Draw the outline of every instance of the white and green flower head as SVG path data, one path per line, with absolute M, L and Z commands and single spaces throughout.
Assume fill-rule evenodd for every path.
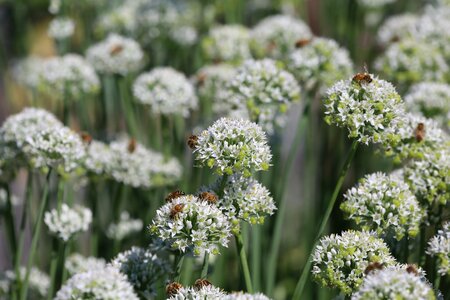
M 238 63 L 244 60 L 251 58 L 250 48 L 249 44 L 250 40 L 249 30 L 245 27 L 241 25 L 222 25 L 211 28 L 208 35 L 203 39 L 202 44 L 203 50 L 206 57 L 210 62 L 221 62 Z
M 39 84 L 40 80 L 40 76 L 42 68 L 42 65 L 45 59 L 39 57 L 33 56 L 29 56 L 15 62 L 12 67 L 12 75 L 15 81 L 24 86 L 31 89 L 36 90 Z
M 139 219 L 132 219 L 127 211 L 122 211 L 120 215 L 119 219 L 117 223 L 111 223 L 108 227 L 106 231 L 106 235 L 111 239 L 120 241 L 133 234 L 141 231 L 143 227 L 143 222 Z
M 10 149 L 10 156 L 15 155 L 18 160 L 23 160 L 25 164 L 32 168 L 41 169 L 55 168 L 62 173 L 74 172 L 81 167 L 81 163 L 85 156 L 85 148 L 79 135 L 63 125 L 55 116 L 43 109 L 33 108 L 26 108 L 21 112 L 7 118 L 0 129 L 0 144 L 4 147 Z M 20 165 L 20 161 L 16 161 L 16 165 Z
M 55 57 L 47 59 L 42 62 L 41 68 L 39 74 L 39 82 L 38 89 L 45 94 L 56 97 L 65 101 L 75 101 L 85 97 L 94 95 L 98 93 L 100 89 L 100 83 L 97 75 L 93 67 L 82 57 L 76 54 L 67 54 L 61 57 Z
M 193 255 L 198 256 L 205 252 L 215 254 L 219 253 L 219 246 L 226 247 L 230 236 L 230 223 L 228 219 L 216 205 L 192 195 L 186 195 L 173 199 L 164 205 L 156 212 L 156 216 L 150 226 L 150 232 L 170 244 L 172 248 L 185 252 L 191 252 Z
M 106 11 L 99 15 L 95 23 L 94 32 L 97 36 L 101 37 L 107 34 L 112 33 L 117 33 L 122 34 L 128 36 L 132 36 L 136 35 L 138 27 L 138 21 L 137 17 L 139 5 L 142 1 L 126 0 L 120 5 L 116 6 L 111 9 Z
M 49 25 L 48 31 L 48 35 L 56 40 L 61 40 L 66 39 L 70 37 L 74 34 L 75 30 L 75 25 L 74 21 L 70 18 L 66 17 L 57 17 L 52 20 Z
M 197 138 L 194 149 L 194 155 L 200 166 L 206 166 L 213 169 L 220 175 L 226 174 L 231 175 L 235 173 L 241 173 L 246 177 L 250 177 L 253 171 L 268 170 L 272 156 L 267 140 L 267 136 L 257 124 L 244 120 L 225 118 L 221 118 L 215 122 L 212 126 L 202 132 Z
M 107 266 L 104 268 L 99 268 L 76 274 L 69 279 L 56 294 L 55 300 L 71 300 L 75 299 L 80 300 L 100 299 L 117 300 L 121 300 L 125 299 L 130 300 L 139 300 L 138 296 L 134 293 L 132 285 L 127 281 L 127 277 L 116 268 L 111 266 Z
M 86 272 L 90 270 L 101 269 L 106 266 L 106 262 L 104 259 L 95 257 L 86 257 L 78 253 L 73 253 L 66 259 L 65 263 L 65 267 L 70 275 L 74 275 L 77 273 L 82 273 Z
M 450 69 L 446 59 L 439 48 L 426 42 L 422 42 L 412 38 L 410 39 L 404 39 L 398 42 L 392 44 L 387 48 L 386 52 L 375 61 L 375 66 L 376 70 L 385 75 L 390 80 L 402 85 L 407 85 L 423 81 L 428 81 L 447 82 L 450 76 Z
M 378 9 L 388 4 L 393 3 L 397 0 L 358 0 L 358 4 L 366 8 L 371 9 Z
M 91 178 L 108 178 L 108 179 L 112 177 L 110 173 L 111 170 L 114 169 L 115 162 L 115 158 L 114 153 L 107 144 L 95 140 L 89 142 L 86 148 L 86 156 L 83 167 L 87 171 L 87 175 Z
M 410 161 L 404 168 L 404 179 L 409 184 L 410 188 L 422 204 L 429 206 L 438 205 L 444 205 L 450 201 L 450 148 L 448 140 L 441 149 L 424 153 L 422 159 Z
M 312 38 L 312 34 L 310 29 L 302 20 L 286 15 L 275 15 L 267 17 L 259 22 L 251 31 L 251 45 L 256 57 L 260 58 L 265 57 L 270 57 L 276 59 L 282 59 L 287 57 L 295 48 L 296 42 L 298 41 Z
M 30 269 L 29 277 L 28 294 L 27 299 L 31 300 L 38 299 L 46 299 L 50 285 L 50 279 L 47 274 L 34 267 Z M 0 273 L 0 299 L 5 300 L 10 299 L 10 291 L 16 286 L 20 283 L 24 281 L 26 274 L 26 267 L 20 267 L 19 270 L 20 282 L 17 279 L 16 272 L 13 270 L 8 270 L 3 273 L 4 274 Z
M 136 294 L 145 299 L 150 299 L 156 295 L 158 280 L 165 278 L 170 272 L 170 268 L 167 261 L 163 260 L 149 250 L 138 247 L 132 247 L 131 249 L 121 253 L 120 252 L 116 258 L 114 258 L 111 264 L 118 269 L 123 274 L 127 276 L 128 280 L 132 285 Z
M 333 234 L 322 238 L 319 242 L 313 253 L 312 260 L 313 264 L 312 273 L 315 280 L 324 286 L 337 289 L 345 294 L 349 294 L 356 289 L 362 284 L 365 274 L 366 268 L 372 263 L 378 263 L 386 266 L 395 265 L 395 260 L 391 255 L 387 246 L 382 239 L 378 238 L 373 233 L 349 230 L 344 232 L 340 235 Z
M 379 44 L 383 46 L 387 46 L 392 43 L 396 42 L 402 39 L 414 37 L 419 19 L 419 16 L 409 13 L 405 13 L 400 15 L 395 15 L 388 18 L 384 22 L 380 27 L 377 34 L 377 40 Z
M 208 281 L 203 281 L 207 283 L 201 284 L 197 284 L 192 287 L 184 287 L 177 283 L 173 283 L 168 285 L 166 291 L 168 295 L 167 300 L 198 300 L 196 299 L 220 300 L 227 299 L 225 292 L 209 283 Z
M 446 83 L 428 82 L 422 82 L 412 86 L 405 97 L 405 101 L 407 109 L 415 113 L 422 114 L 428 118 L 432 118 L 441 124 L 445 128 L 450 128 L 450 85 Z
M 376 270 L 369 273 L 360 287 L 351 297 L 352 300 L 377 300 L 390 299 L 413 300 L 435 300 L 436 298 L 432 287 L 424 279 L 413 272 L 409 272 L 401 268 L 395 267 L 387 267 L 380 270 Z
M 316 89 L 322 91 L 330 86 L 337 81 L 343 79 L 350 77 L 353 72 L 353 64 L 347 50 L 339 46 L 334 40 L 325 38 L 314 38 L 310 40 L 299 41 L 297 44 L 297 49 L 290 54 L 288 64 L 288 69 L 305 89 L 309 91 Z
M 104 74 L 115 74 L 124 75 L 124 76 L 137 71 L 142 67 L 144 59 L 144 54 L 139 44 L 135 40 L 115 34 L 109 34 L 106 39 L 88 48 L 86 55 L 87 59 L 98 72 Z
M 153 113 L 167 115 L 175 114 L 187 117 L 190 115 L 190 111 L 197 108 L 198 104 L 198 100 L 196 95 L 194 86 L 189 82 L 185 75 L 169 67 L 158 67 L 147 73 L 141 74 L 135 81 L 133 85 L 133 95 L 139 103 L 150 106 Z
M 347 217 L 352 220 L 363 230 L 372 230 L 382 237 L 393 237 L 400 241 L 405 236 L 414 237 L 418 234 L 421 222 L 424 216 L 424 212 L 416 198 L 412 193 L 406 183 L 394 177 L 381 173 L 375 173 L 366 176 L 360 180 L 357 186 L 348 190 L 344 196 L 345 200 L 340 207 Z
M 328 90 L 324 101 L 325 109 L 325 121 L 329 124 L 333 124 L 343 128 L 347 128 L 350 138 L 356 139 L 361 143 L 365 144 L 374 143 L 388 143 L 398 141 L 399 138 L 396 132 L 402 120 L 401 116 L 404 114 L 404 105 L 400 96 L 396 91 L 393 85 L 370 74 L 364 73 L 359 73 L 350 79 L 339 81 Z
M 225 296 L 225 297 L 221 299 L 226 300 L 270 300 L 270 298 L 261 293 L 254 294 L 250 294 L 242 292 L 236 292 Z
M 427 252 L 429 255 L 437 258 L 437 270 L 441 276 L 450 275 L 450 222 L 446 222 L 434 237 L 432 237 L 428 243 L 428 247 Z
M 73 207 L 69 207 L 67 204 L 63 203 L 59 209 L 54 209 L 50 211 L 45 213 L 44 220 L 45 223 L 48 227 L 50 232 L 59 238 L 66 242 L 78 233 L 87 231 L 92 220 L 92 212 L 88 209 L 78 205 L 76 205 Z
M 299 85 L 292 74 L 284 70 L 279 63 L 270 59 L 264 59 L 262 60 L 247 60 L 237 71 L 237 75 L 230 81 L 229 85 L 230 93 L 227 101 L 232 105 L 246 106 L 250 120 L 259 124 L 269 133 L 273 132 L 275 127 L 283 127 L 286 120 L 286 113 L 291 104 L 299 100 L 301 95 L 301 89 Z

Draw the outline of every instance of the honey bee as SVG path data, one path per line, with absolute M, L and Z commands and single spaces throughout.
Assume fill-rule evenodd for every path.
M 379 270 L 383 269 L 384 265 L 382 263 L 376 262 L 372 262 L 374 263 L 370 263 L 366 268 L 364 272 L 366 275 L 372 272 L 372 271 Z
M 175 191 L 174 191 L 170 193 L 166 196 L 165 200 L 167 203 L 170 202 L 175 199 L 184 195 L 186 194 L 182 191 L 178 190 Z
M 170 214 L 170 218 L 173 219 L 177 218 L 178 214 L 182 212 L 184 207 L 184 204 L 178 204 L 174 205 L 171 209 Z
M 112 46 L 110 50 L 110 54 L 113 56 L 114 56 L 122 52 L 124 48 L 123 45 L 117 44 L 113 46 Z
M 85 132 L 81 132 L 80 135 L 81 138 L 83 142 L 87 144 L 88 145 L 92 142 L 93 138 L 92 137 L 89 133 Z
M 133 153 L 136 149 L 137 146 L 137 142 L 135 138 L 131 138 L 129 141 L 127 149 L 129 153 Z
M 169 297 L 176 296 L 174 295 L 178 294 L 179 290 L 183 288 L 183 287 L 180 283 L 176 282 L 171 282 L 173 283 L 169 283 L 166 287 L 166 293 L 168 296 Z
M 301 40 L 297 40 L 295 43 L 295 47 L 297 48 L 300 48 L 305 46 L 309 44 L 311 41 L 311 39 L 299 39 Z
M 201 86 L 203 85 L 206 79 L 206 74 L 202 73 L 200 73 L 199 75 L 198 73 L 197 79 L 198 85 Z
M 210 282 L 206 279 L 197 279 L 194 284 L 194 287 L 199 290 L 204 287 L 213 285 L 210 283 L 212 282 Z
M 425 132 L 425 127 L 424 123 L 419 123 L 414 131 L 415 138 L 417 142 L 420 142 L 424 140 L 426 131 Z
M 213 204 L 217 202 L 218 198 L 216 195 L 210 192 L 203 192 L 199 194 L 199 199 L 207 202 Z
M 373 80 L 369 74 L 365 72 L 366 73 L 357 73 L 352 79 L 352 81 L 356 82 L 360 84 L 363 82 L 365 82 L 367 84 L 371 83 Z
M 411 274 L 418 275 L 419 275 L 419 272 L 416 266 L 412 264 L 409 264 L 406 269 L 407 272 Z
M 188 146 L 192 149 L 195 149 L 198 143 L 198 136 L 194 135 L 193 135 L 189 136 L 189 137 L 187 141 Z

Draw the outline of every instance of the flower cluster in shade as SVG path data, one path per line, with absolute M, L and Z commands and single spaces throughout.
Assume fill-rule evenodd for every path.
M 418 275 L 413 272 L 409 272 L 401 268 L 395 267 L 388 267 L 381 270 L 376 270 L 369 273 L 360 287 L 351 297 L 352 300 L 367 300 L 390 299 L 415 300 L 435 300 L 436 297 L 432 287 L 430 285 L 424 278 Z
M 47 274 L 34 267 L 32 267 L 29 274 L 28 299 L 43 299 L 47 296 L 50 285 L 50 279 Z M 3 273 L 0 273 L 0 299 L 5 300 L 10 299 L 9 297 L 11 289 L 18 284 L 16 273 L 14 270 L 8 270 Z M 19 270 L 20 282 L 24 281 L 26 274 L 26 267 L 20 267 Z
M 78 273 L 82 273 L 86 272 L 90 270 L 101 269 L 106 267 L 106 262 L 104 259 L 95 257 L 86 257 L 78 253 L 74 253 L 65 259 L 65 267 L 70 275 L 74 275 Z
M 329 124 L 333 124 L 343 128 L 347 128 L 350 137 L 364 144 L 375 143 L 394 143 L 399 140 L 397 129 L 401 125 L 404 112 L 404 104 L 401 98 L 393 86 L 393 85 L 370 74 L 357 74 L 354 78 L 340 81 L 333 85 L 328 91 L 324 101 L 325 109 L 325 121 Z M 357 77 L 361 75 L 365 75 L 363 79 Z
M 312 34 L 309 28 L 302 20 L 286 15 L 273 15 L 262 20 L 251 30 L 251 46 L 256 57 L 269 57 L 277 59 L 286 58 L 295 48 L 296 41 L 312 38 Z
M 224 25 L 211 28 L 208 35 L 204 39 L 202 43 L 203 50 L 207 59 L 212 62 L 221 62 L 238 63 L 244 60 L 251 58 L 250 47 L 250 37 L 249 30 L 245 27 L 241 25 Z
M 418 201 L 405 182 L 399 179 L 394 176 L 390 176 L 383 173 L 375 173 L 366 176 L 360 180 L 357 186 L 348 190 L 344 196 L 345 200 L 340 207 L 347 217 L 352 220 L 363 230 L 374 230 L 379 236 L 386 237 L 394 236 L 397 240 L 401 240 L 405 235 L 409 237 L 414 237 L 418 234 L 421 222 L 424 216 L 424 211 L 420 206 Z
M 376 9 L 384 6 L 388 4 L 394 3 L 397 0 L 357 0 L 358 4 L 369 9 Z
M 107 266 L 103 268 L 91 269 L 85 272 L 75 274 L 71 278 L 66 281 L 62 287 L 57 293 L 54 299 L 57 300 L 67 300 L 78 299 L 82 300 L 95 299 L 122 300 L 124 299 L 131 300 L 139 300 L 138 296 L 134 293 L 132 285 L 128 281 L 126 275 L 122 274 L 117 268 L 111 266 Z
M 239 105 L 238 110 L 247 108 L 248 116 L 252 122 L 256 122 L 262 126 L 267 133 L 272 133 L 276 127 L 283 127 L 286 121 L 286 113 L 291 104 L 300 99 L 301 88 L 292 74 L 284 70 L 276 61 L 269 59 L 261 60 L 248 60 L 237 70 L 237 74 L 229 83 L 229 94 L 226 100 L 233 106 Z
M 289 71 L 293 74 L 300 84 L 308 91 L 318 90 L 322 92 L 327 88 L 337 81 L 343 79 L 350 77 L 353 72 L 353 64 L 347 50 L 341 47 L 333 40 L 325 38 L 314 38 L 310 40 L 301 41 L 305 45 L 300 45 L 289 55 L 288 66 Z
M 131 249 L 120 253 L 112 260 L 111 265 L 118 269 L 123 274 L 128 278 L 128 280 L 132 285 L 136 294 L 146 299 L 150 299 L 156 295 L 158 280 L 164 279 L 171 271 L 168 261 L 162 259 L 148 250 L 138 247 L 132 247 Z
M 327 287 L 334 288 L 345 294 L 349 294 L 356 289 L 362 284 L 365 274 L 366 268 L 372 263 L 379 263 L 388 266 L 395 264 L 395 260 L 391 255 L 388 247 L 383 240 L 369 232 L 348 230 L 341 233 L 340 235 L 334 234 L 322 238 L 314 250 L 312 256 L 312 270 L 313 278 L 322 285 Z
M 450 275 L 450 221 L 443 224 L 442 228 L 438 230 L 437 234 L 433 237 L 432 237 L 428 243 L 427 254 L 437 258 L 437 270 L 441 276 Z
M 44 217 L 44 221 L 48 228 L 51 233 L 66 242 L 76 234 L 80 232 L 84 232 L 88 230 L 89 226 L 92 221 L 92 212 L 88 209 L 81 206 L 77 205 L 70 207 L 66 204 L 64 202 L 59 209 L 56 208 L 50 211 L 45 213 Z
M 183 74 L 169 67 L 158 67 L 147 73 L 141 74 L 135 81 L 133 85 L 133 95 L 140 104 L 148 105 L 153 113 L 166 115 L 177 114 L 186 117 L 190 116 L 190 111 L 197 108 L 198 104 L 198 100 L 193 86 Z
M 111 74 L 126 75 L 137 71 L 142 67 L 144 60 L 144 53 L 140 46 L 135 40 L 115 34 L 110 34 L 105 40 L 93 45 L 87 49 L 86 56 L 87 59 L 98 72 L 104 74 Z
M 405 14 L 391 16 L 385 20 L 383 24 L 379 27 L 377 35 L 377 40 L 380 45 L 386 46 L 390 44 L 400 40 L 401 38 L 410 37 L 414 35 L 416 31 L 416 25 L 418 21 L 419 17 L 417 15 L 409 13 L 403 13 Z
M 157 210 L 156 215 L 150 226 L 150 232 L 170 244 L 173 249 L 177 249 L 183 252 L 189 252 L 198 257 L 205 252 L 213 254 L 218 254 L 220 245 L 226 248 L 230 235 L 231 226 L 228 219 L 216 205 L 192 195 L 188 195 L 178 197 L 167 203 Z
M 195 158 L 201 166 L 206 166 L 214 169 L 219 175 L 226 174 L 242 173 L 245 177 L 249 177 L 253 171 L 268 170 L 272 156 L 268 143 L 266 135 L 258 125 L 249 121 L 236 119 L 221 118 L 199 135 L 194 151 Z
M 63 125 L 54 115 L 42 109 L 34 108 L 26 108 L 21 112 L 11 116 L 6 119 L 0 129 L 0 141 L 2 156 L 0 159 L 0 165 L 9 165 L 14 168 L 18 168 L 24 164 L 32 168 L 43 169 L 54 168 L 64 173 L 68 172 L 72 172 L 81 167 L 82 160 L 85 156 L 85 148 L 79 135 Z
M 74 34 L 75 30 L 75 25 L 74 21 L 70 18 L 64 17 L 59 17 L 52 20 L 49 25 L 48 31 L 48 35 L 56 40 L 61 40 L 66 39 L 70 37 Z
M 119 219 L 117 223 L 113 223 L 109 225 L 106 231 L 106 235 L 111 239 L 120 241 L 134 233 L 140 232 L 143 228 L 143 224 L 142 220 L 138 219 L 134 219 L 130 217 L 129 213 L 125 211 L 122 211 Z

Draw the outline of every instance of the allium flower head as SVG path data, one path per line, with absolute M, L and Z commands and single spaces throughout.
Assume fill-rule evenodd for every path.
M 312 273 L 315 280 L 325 286 L 338 289 L 345 294 L 349 294 L 362 284 L 366 268 L 372 263 L 377 263 L 389 266 L 394 264 L 395 260 L 391 255 L 387 246 L 382 239 L 375 237 L 372 233 L 349 230 L 344 232 L 340 235 L 333 234 L 322 238 L 313 253 L 312 259 L 313 263 Z
M 128 212 L 124 211 L 120 214 L 120 218 L 117 223 L 111 223 L 107 229 L 106 234 L 110 239 L 118 240 L 122 240 L 128 236 L 134 233 L 142 231 L 143 226 L 143 222 L 139 219 L 135 219 L 131 218 Z
M 56 294 L 55 300 L 70 300 L 74 299 L 81 300 L 97 299 L 112 300 L 121 300 L 125 299 L 130 300 L 137 300 L 139 299 L 133 290 L 131 284 L 127 281 L 127 277 L 121 273 L 118 269 L 108 265 L 107 267 L 98 269 L 92 269 L 86 272 L 76 274 L 69 279 Z
M 286 57 L 295 47 L 296 42 L 300 40 L 310 39 L 312 34 L 308 26 L 301 20 L 285 15 L 273 15 L 262 20 L 255 26 L 251 32 L 252 46 L 257 57 L 261 57 L 268 56 L 272 58 L 279 59 Z
M 166 115 L 177 114 L 188 117 L 191 110 L 197 108 L 198 102 L 193 85 L 188 80 L 185 75 L 169 67 L 161 67 L 153 69 L 151 72 L 141 74 L 136 80 L 133 85 L 133 93 L 136 100 L 142 104 L 149 105 L 153 113 Z
M 86 157 L 84 161 L 84 167 L 90 177 L 94 177 L 107 178 L 112 177 L 110 173 L 115 167 L 116 158 L 115 153 L 108 145 L 102 142 L 93 140 L 89 142 L 89 144 L 86 149 Z
M 289 57 L 288 68 L 302 86 L 306 87 L 307 90 L 317 89 L 322 90 L 329 87 L 336 81 L 347 78 L 353 73 L 353 64 L 346 49 L 340 47 L 334 40 L 323 38 L 314 38 L 311 40 L 305 40 L 303 45 L 299 45 L 297 49 L 292 52 Z
M 219 288 L 215 287 L 212 285 L 202 285 L 204 286 L 192 287 L 180 287 L 176 293 L 174 293 L 167 298 L 169 300 L 199 300 L 203 299 L 214 300 L 220 300 L 227 299 L 225 293 Z
M 45 212 L 44 221 L 48 227 L 50 232 L 60 238 L 66 242 L 77 233 L 87 231 L 89 226 L 92 221 L 92 212 L 88 209 L 81 206 L 77 205 L 71 208 L 67 204 L 63 203 L 60 209 L 54 209 L 49 212 Z
M 273 127 L 276 126 L 282 127 L 285 123 L 286 113 L 291 103 L 300 99 L 300 87 L 292 74 L 282 69 L 274 60 L 267 59 L 261 60 L 247 60 L 237 71 L 237 75 L 229 84 L 230 93 L 228 101 L 232 104 L 236 103 L 247 106 L 249 116 L 251 120 L 258 123 L 269 133 L 273 132 Z
M 43 273 L 38 269 L 33 266 L 30 270 L 29 278 L 28 295 L 27 299 L 33 300 L 36 299 L 45 299 L 47 296 L 48 290 L 50 286 L 50 279 L 47 274 Z M 16 276 L 16 272 L 13 270 L 8 270 L 1 274 L 0 275 L 0 299 L 5 300 L 10 299 L 10 292 L 14 284 L 15 286 L 19 283 Z M 20 281 L 23 282 L 25 278 L 26 272 L 26 267 L 20 267 L 19 270 Z
M 117 33 L 122 34 L 127 36 L 131 36 L 135 35 L 138 28 L 137 11 L 139 4 L 143 1 L 127 0 L 117 6 L 115 6 L 111 9 L 99 15 L 96 21 L 95 32 L 98 36 L 102 36 L 106 34 L 113 33 Z
M 172 40 L 177 44 L 181 46 L 188 47 L 193 45 L 197 42 L 198 38 L 198 33 L 195 27 L 186 25 L 181 25 L 183 26 L 176 27 L 171 30 L 169 35 Z
M 177 249 L 183 252 L 192 251 L 194 255 L 198 256 L 205 252 L 215 254 L 219 254 L 219 245 L 226 247 L 230 234 L 230 223 L 226 217 L 217 206 L 192 195 L 187 195 L 176 198 L 162 206 L 157 212 L 155 217 L 150 227 L 150 231 L 161 239 L 170 243 L 173 249 Z
M 380 45 L 386 46 L 392 43 L 405 38 L 409 38 L 414 36 L 419 18 L 418 16 L 410 13 L 404 13 L 404 14 L 392 16 L 386 19 L 386 20 L 380 27 L 377 34 L 377 39 Z
M 73 275 L 77 273 L 82 273 L 86 272 L 90 270 L 101 269 L 106 266 L 106 262 L 104 259 L 95 257 L 86 257 L 78 253 L 73 253 L 66 259 L 65 263 L 65 267 L 70 275 Z
M 417 275 L 395 267 L 387 267 L 380 270 L 369 273 L 360 287 L 351 297 L 352 300 L 374 300 L 391 299 L 414 300 L 435 300 L 436 298 L 433 289 L 424 279 Z
M 33 89 L 37 89 L 40 81 L 40 76 L 42 68 L 42 64 L 46 60 L 35 56 L 31 56 L 22 59 L 14 63 L 12 70 L 12 74 L 14 79 L 20 84 L 26 87 Z
M 215 169 L 218 174 L 225 174 L 242 173 L 247 177 L 251 176 L 251 171 L 268 170 L 272 156 L 267 141 L 267 137 L 260 127 L 256 124 L 246 120 L 239 120 L 235 119 L 221 118 L 206 130 L 203 131 L 198 137 L 197 143 L 194 150 L 195 158 L 202 166 L 207 166 Z
M 74 21 L 70 18 L 64 17 L 59 17 L 52 20 L 49 25 L 48 31 L 48 35 L 53 38 L 57 40 L 60 40 L 65 39 L 71 37 L 74 33 L 75 29 L 75 25 Z
M 251 294 L 240 292 L 236 292 L 238 293 L 232 293 L 228 295 L 221 299 L 226 300 L 270 300 L 270 298 L 261 293 L 255 294 Z
M 151 297 L 156 295 L 156 285 L 159 280 L 167 276 L 170 272 L 170 268 L 168 262 L 160 258 L 149 250 L 137 247 L 132 247 L 131 249 L 121 253 L 112 261 L 112 265 L 118 269 L 121 273 L 126 275 L 129 281 L 132 285 L 136 293 L 146 299 L 150 299 Z
M 437 265 L 438 271 L 441 276 L 450 275 L 450 222 L 446 222 L 443 226 L 434 237 L 432 237 L 428 243 L 428 247 L 427 252 L 428 254 L 437 258 Z
M 404 112 L 404 108 L 402 99 L 391 84 L 372 75 L 359 73 L 353 77 L 353 79 L 339 81 L 327 91 L 327 95 L 325 99 L 325 121 L 329 124 L 334 124 L 340 127 L 347 128 L 349 132 L 349 137 L 357 139 L 360 142 L 365 144 L 374 143 L 384 143 L 397 140 L 396 129 L 402 121 L 400 117 Z
M 388 4 L 393 3 L 397 0 L 358 0 L 358 4 L 364 7 L 374 9 L 379 8 Z
M 345 200 L 341 205 L 341 210 L 351 219 L 364 230 L 374 230 L 379 236 L 393 236 L 398 240 L 402 239 L 406 234 L 409 237 L 414 237 L 418 234 L 420 225 L 425 213 L 420 206 L 418 201 L 409 189 L 409 186 L 403 181 L 381 173 L 375 173 L 366 176 L 360 180 L 358 186 L 354 187 L 347 191 L 344 196 Z
M 140 45 L 132 39 L 115 34 L 110 34 L 106 39 L 88 48 L 86 55 L 87 59 L 99 73 L 127 75 L 140 69 L 143 65 L 144 55 Z
M 222 26 L 213 27 L 203 41 L 202 45 L 206 56 L 211 62 L 227 62 L 236 63 L 251 58 L 249 43 L 250 43 L 250 37 L 248 29 L 241 25 L 220 25 Z

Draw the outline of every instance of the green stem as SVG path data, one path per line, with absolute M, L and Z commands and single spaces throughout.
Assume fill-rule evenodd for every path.
M 354 156 L 358 147 L 358 141 L 354 140 L 352 144 L 343 166 L 340 173 L 338 180 L 331 198 L 328 204 L 327 209 L 321 222 L 319 230 L 316 236 L 315 241 L 311 249 L 310 253 L 314 250 L 319 241 L 319 240 L 323 233 L 333 210 L 336 200 L 338 196 L 347 173 L 349 169 Z M 294 292 L 292 300 L 300 300 L 303 291 L 307 280 L 309 275 L 309 271 L 311 267 L 312 262 L 310 254 L 307 260 Z
M 175 282 L 179 282 L 181 277 L 181 272 L 184 259 L 184 255 L 185 254 L 181 253 L 177 255 L 175 262 L 175 269 L 174 280 Z
M 251 263 L 253 278 L 252 276 L 253 282 L 253 286 L 256 292 L 260 290 L 261 258 L 261 227 L 257 225 L 254 225 L 252 229 L 252 248 Z
M 209 253 L 207 252 L 205 252 L 203 263 L 201 274 L 201 277 L 199 278 L 207 278 L 208 274 L 209 260 Z
M 26 268 L 25 278 L 24 279 L 22 287 L 21 285 L 20 299 L 23 300 L 27 299 L 28 287 L 30 272 L 31 268 L 33 264 L 38 242 L 40 237 L 41 228 L 43 221 L 44 212 L 46 208 L 48 200 L 48 192 L 50 180 L 50 175 L 51 177 L 52 170 L 50 169 L 47 174 L 46 183 L 45 183 L 40 205 L 39 212 L 36 222 L 35 222 L 30 251 Z
M 240 261 L 241 268 L 243 273 L 246 287 L 248 293 L 253 293 L 253 289 L 252 282 L 249 269 L 244 243 L 241 233 L 236 233 L 235 236 L 236 245 Z
M 13 206 L 11 200 L 11 194 L 10 189 L 8 184 L 4 184 L 4 188 L 6 192 L 6 201 L 5 222 L 6 232 L 9 243 L 13 263 L 15 263 L 16 259 L 17 249 L 17 242 L 15 230 L 15 224 L 13 214 Z

